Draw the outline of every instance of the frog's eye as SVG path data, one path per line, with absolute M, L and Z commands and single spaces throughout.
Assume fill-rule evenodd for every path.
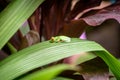
M 55 38 L 53 37 L 52 36 L 49 42 L 53 43 Z
M 54 41 L 54 37 L 51 37 L 51 40 Z

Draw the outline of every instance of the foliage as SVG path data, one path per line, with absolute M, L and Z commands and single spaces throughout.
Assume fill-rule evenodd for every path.
M 1 0 L 2 8 L 1 6 L 0 21 L 0 50 L 1 48 L 0 54 L 9 54 L 9 56 L 5 59 L 0 62 L 0 80 L 38 80 L 77 80 L 75 77 L 78 72 L 79 79 L 83 78 L 86 80 L 93 78 L 95 80 L 97 75 L 97 80 L 102 80 L 102 77 L 108 79 L 110 75 L 109 74 L 108 69 L 109 67 L 113 74 L 112 76 L 119 80 L 120 78 L 120 62 L 114 56 L 114 50 L 109 52 L 108 53 L 109 49 L 106 50 L 107 47 L 103 48 L 105 44 L 100 45 L 93 41 L 77 39 L 86 29 L 88 39 L 92 39 L 96 41 L 93 37 L 95 35 L 90 36 L 92 31 L 97 30 L 96 27 L 94 30 L 93 26 L 96 26 L 102 28 L 103 24 L 107 25 L 109 24 L 105 24 L 110 21 L 113 22 L 116 27 L 115 32 L 117 32 L 120 20 L 119 10 L 120 0 L 110 0 L 106 1 L 98 0 L 45 0 L 11 0 L 10 2 L 6 0 Z M 110 40 L 118 44 L 118 36 L 115 36 L 115 39 Z M 68 73 L 62 72 L 65 70 L 70 70 L 73 72 L 69 75 L 70 71 L 64 71 Z M 52 40 L 51 37 L 55 39 L 52 43 L 50 41 Z M 70 37 L 78 37 L 76 38 L 68 38 Z M 100 29 L 98 27 L 98 30 L 105 31 Z M 64 36 L 57 36 L 58 35 L 66 35 Z M 101 40 L 99 36 L 98 43 L 100 39 Z M 64 64 L 68 62 L 70 64 Z M 107 75 L 108 76 L 104 76 L 104 74 Z M 116 57 L 120 57 L 118 56 L 115 55 Z M 27 24 L 27 26 L 23 25 Z M 113 52 L 113 54 L 109 53 Z M 119 54 L 115 52 L 115 54 Z M 3 55 L 0 57 L 4 57 Z M 6 8 L 3 10 L 1 9 Z M 52 37 L 56 36 L 58 37 Z M 59 64 L 60 65 L 54 65 Z M 108 35 L 111 36 L 113 35 Z M 110 48 L 111 50 L 111 45 Z

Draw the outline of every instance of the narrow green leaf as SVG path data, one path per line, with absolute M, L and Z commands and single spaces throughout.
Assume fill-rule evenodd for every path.
M 95 53 L 104 60 L 109 67 L 110 69 L 113 73 L 117 79 L 118 80 L 120 80 L 120 63 L 115 57 L 111 55 L 108 51 L 104 50 L 105 51 L 96 51 Z
M 31 70 L 39 67 L 56 61 L 73 55 L 78 54 L 82 52 L 96 51 L 96 54 L 102 58 L 110 68 L 111 70 L 114 74 L 118 80 L 120 79 L 120 62 L 108 52 L 102 47 L 98 44 L 92 41 L 81 40 L 76 38 L 72 38 L 71 42 L 65 43 L 51 43 L 48 41 L 43 42 L 38 44 L 25 49 L 20 51 L 15 54 L 12 55 L 6 59 L 1 62 L 0 63 L 0 80 L 10 80 L 15 78 Z
M 7 45 L 9 48 L 12 54 L 17 52 L 17 50 L 12 44 L 8 42 Z
M 29 17 L 35 10 L 44 0 L 13 0 L 0 14 L 0 50 L 6 43 L 14 34 L 20 27 Z
M 35 72 L 25 77 L 24 77 L 21 79 L 19 80 L 51 80 L 56 76 L 62 72 L 63 70 L 70 69 L 70 66 L 69 65 L 61 64 L 62 65 L 58 65 L 50 67 L 46 69 Z

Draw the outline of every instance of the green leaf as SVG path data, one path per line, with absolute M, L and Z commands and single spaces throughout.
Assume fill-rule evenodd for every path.
M 7 45 L 9 48 L 12 54 L 17 52 L 17 50 L 12 44 L 8 42 Z
M 102 58 L 109 67 L 110 69 L 118 80 L 120 80 L 120 62 L 113 56 L 107 51 L 106 50 L 104 51 L 98 51 L 94 52 L 97 53 L 95 54 Z
M 15 54 L 12 55 L 6 59 L 1 62 L 0 63 L 0 80 L 10 80 L 15 78 L 29 71 L 42 66 L 59 60 L 76 54 L 80 54 L 81 52 L 85 52 L 94 51 L 96 54 L 97 55 L 103 59 L 110 68 L 111 70 L 114 74 L 118 80 L 120 79 L 120 62 L 107 51 L 105 49 L 95 42 L 91 41 L 81 40 L 76 38 L 72 38 L 70 43 L 51 43 L 48 41 L 43 42 L 27 48 L 20 51 Z M 81 55 L 80 57 L 82 57 Z
M 69 65 L 61 64 L 62 65 L 58 65 L 50 67 L 46 69 L 35 72 L 29 75 L 24 77 L 21 79 L 19 80 L 51 80 L 60 73 L 64 70 L 66 69 L 70 69 L 70 66 Z
M 13 0 L 0 14 L 0 50 L 6 43 L 14 34 L 21 26 L 30 16 L 35 10 L 44 0 Z

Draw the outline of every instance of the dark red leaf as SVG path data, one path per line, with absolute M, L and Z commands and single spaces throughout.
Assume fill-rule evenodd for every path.
M 106 21 L 100 25 L 96 27 L 90 27 L 86 30 L 87 32 L 87 39 L 95 41 L 100 44 L 105 48 L 112 54 L 116 57 L 120 57 L 119 51 L 120 53 L 119 47 L 120 47 L 119 43 L 120 39 L 119 41 L 120 37 L 119 35 L 120 31 L 120 25 L 116 20 L 112 19 L 110 21 L 110 19 Z
M 99 6 L 102 0 L 79 0 L 76 4 L 72 11 L 70 12 L 68 16 L 68 20 L 75 19 L 73 18 L 77 16 L 75 15 L 79 15 L 77 14 L 85 10 L 86 9 L 97 6 Z
M 52 0 L 52 3 L 50 0 L 50 4 L 49 2 L 48 4 L 49 0 L 47 1 L 42 5 L 41 6 L 42 18 L 41 23 L 42 21 L 41 25 L 44 27 L 42 27 L 43 29 L 43 35 L 45 38 L 46 39 L 50 39 L 52 35 L 53 36 L 54 36 L 58 34 L 60 30 L 63 26 L 64 22 L 64 19 L 67 13 L 69 12 L 70 8 L 70 4 L 71 0 L 63 1 L 56 0 Z M 47 8 L 46 5 L 49 5 Z
M 102 24 L 105 20 L 111 19 L 115 19 L 116 20 L 120 23 L 120 4 L 112 6 L 111 6 L 101 10 L 95 14 L 84 18 L 82 18 L 88 25 L 95 26 Z
M 37 43 L 40 41 L 39 33 L 35 31 L 32 30 L 30 31 L 23 37 L 21 41 L 22 41 L 20 46 L 19 49 L 20 50 L 27 47 Z
M 28 20 L 29 24 L 31 30 L 34 30 L 38 32 L 39 34 L 40 32 L 40 9 L 38 7 L 36 10 L 31 16 Z
M 4 51 L 0 50 L 0 61 L 6 58 L 7 56 L 8 58 L 8 53 L 7 55 Z
M 59 35 L 65 35 L 71 37 L 80 37 L 81 33 L 82 34 L 86 27 L 88 27 L 88 25 L 82 20 L 74 20 L 70 22 L 64 24 L 63 29 L 60 33 Z
M 23 36 L 21 32 L 20 31 L 19 29 L 18 32 L 15 33 L 14 36 L 8 41 L 18 50 L 21 43 L 21 39 Z
M 93 59 L 84 63 L 80 64 L 80 72 L 83 76 L 85 80 L 109 80 L 109 71 L 107 66 L 100 58 L 96 58 L 94 59 Z

